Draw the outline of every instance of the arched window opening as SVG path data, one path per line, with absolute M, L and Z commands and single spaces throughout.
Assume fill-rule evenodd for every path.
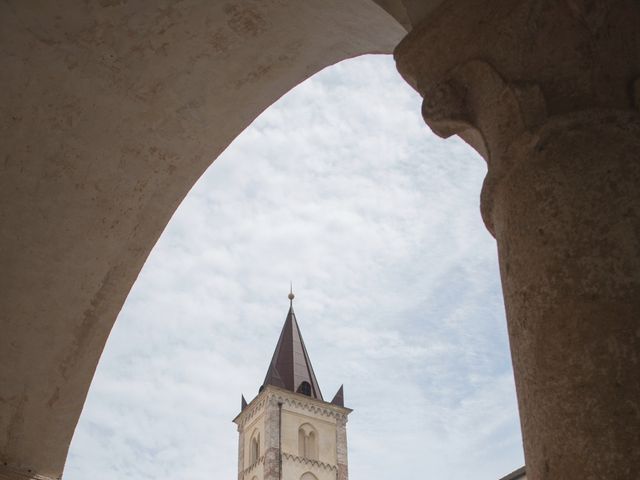
M 305 440 L 306 434 L 302 427 L 300 428 L 298 432 L 298 454 L 299 456 L 304 458 L 305 456 Z
M 300 393 L 304 395 L 311 396 L 312 392 L 311 386 L 308 382 L 304 381 L 298 386 L 297 393 Z
M 305 458 L 313 460 L 318 460 L 318 436 L 317 432 L 313 426 L 307 423 L 300 426 L 298 433 L 298 440 L 299 456 Z
M 316 434 L 314 431 L 310 431 L 306 438 L 306 443 L 305 448 L 306 458 L 317 460 L 318 458 L 317 451 L 317 447 Z
M 260 456 L 260 434 L 254 434 L 250 443 L 250 466 L 257 462 Z
M 300 478 L 300 480 L 318 480 L 316 476 L 310 472 L 305 472 Z

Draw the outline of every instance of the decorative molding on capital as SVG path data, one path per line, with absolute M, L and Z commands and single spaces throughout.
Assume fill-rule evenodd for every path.
M 544 95 L 549 115 L 565 114 L 594 107 L 629 109 L 634 103 L 629 90 L 638 75 L 640 42 L 640 3 L 634 0 L 595 2 L 583 0 L 569 0 L 558 2 L 542 2 L 538 0 L 493 0 L 490 5 L 484 0 L 445 0 L 407 35 L 397 47 L 394 54 L 400 74 L 424 97 L 428 94 L 438 96 L 441 85 L 456 77 L 472 62 L 482 62 L 490 65 L 508 85 L 535 85 Z M 466 91 L 455 86 L 453 90 L 464 98 Z M 460 106 L 455 99 L 453 112 L 460 112 Z
M 423 113 L 426 122 L 439 136 L 459 135 L 470 143 L 489 163 L 506 150 L 506 144 L 524 130 L 536 129 L 549 117 L 597 108 L 624 110 L 638 109 L 639 99 L 638 72 L 640 68 L 640 2 L 629 0 L 610 2 L 589 2 L 585 0 L 568 0 L 564 2 L 541 2 L 537 0 L 495 0 L 489 5 L 483 0 L 445 0 L 405 37 L 394 52 L 399 72 L 424 98 Z
M 494 233 L 492 217 L 493 192 L 513 168 L 532 156 L 521 152 L 538 148 L 539 133 L 553 126 L 562 129 L 582 115 L 604 118 L 614 112 L 615 116 L 637 114 L 640 109 L 640 12 L 640 2 L 629 0 L 610 2 L 589 2 L 585 0 L 568 0 L 564 2 L 542 2 L 535 0 L 445 0 L 405 37 L 394 52 L 399 72 L 423 97 L 422 113 L 426 123 L 439 136 L 459 135 L 487 161 L 488 171 L 481 199 L 482 216 L 490 232 Z
M 547 116 L 545 99 L 540 88 L 535 84 L 519 84 L 506 82 L 500 73 L 489 63 L 479 60 L 473 60 L 460 65 L 452 69 L 444 80 L 431 86 L 425 87 L 422 114 L 425 121 L 436 134 L 445 138 L 455 134 L 460 136 L 478 151 L 488 163 L 495 161 L 505 152 L 512 140 L 526 130 L 534 128 L 543 123 Z

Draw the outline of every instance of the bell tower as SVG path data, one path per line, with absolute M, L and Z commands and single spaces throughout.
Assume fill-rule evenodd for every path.
M 294 294 L 289 292 L 290 307 L 265 378 L 257 396 L 248 403 L 241 397 L 241 412 L 233 421 L 237 424 L 239 433 L 238 456 L 238 480 L 348 480 L 348 469 L 346 429 L 347 418 L 352 409 L 345 408 L 342 385 L 330 403 L 323 398 L 302 337 L 292 305 Z

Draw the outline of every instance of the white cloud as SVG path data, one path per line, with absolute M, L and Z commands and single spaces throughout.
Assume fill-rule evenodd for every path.
M 286 313 L 289 279 L 294 281 L 296 311 L 324 396 L 330 398 L 343 382 L 348 406 L 355 409 L 349 422 L 350 472 L 351 479 L 424 478 L 497 478 L 523 463 L 494 242 L 482 225 L 477 203 L 485 168 L 482 160 L 461 141 L 437 139 L 421 122 L 419 97 L 399 78 L 389 57 L 362 57 L 333 66 L 300 85 L 261 115 L 227 150 L 201 178 L 175 214 L 147 262 L 120 315 L 103 355 L 73 442 L 65 474 L 66 480 L 137 479 L 167 477 L 175 480 L 236 478 L 236 432 L 231 420 L 238 412 L 241 391 L 250 399 L 262 381 Z

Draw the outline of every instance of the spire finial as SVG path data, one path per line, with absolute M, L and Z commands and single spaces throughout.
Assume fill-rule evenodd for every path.
M 292 302 L 295 297 L 292 290 L 292 281 L 290 284 L 290 294 L 289 292 L 288 297 L 290 301 L 290 305 L 292 305 Z

